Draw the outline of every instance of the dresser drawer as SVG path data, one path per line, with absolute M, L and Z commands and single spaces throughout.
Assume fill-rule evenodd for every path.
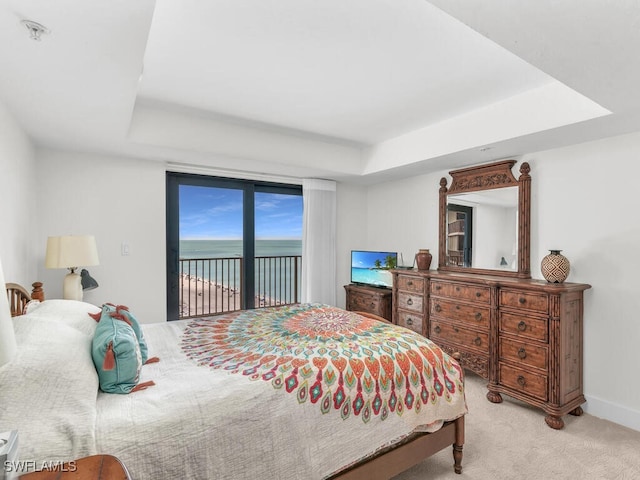
M 445 299 L 432 297 L 430 303 L 430 316 L 441 316 L 453 320 L 469 323 L 487 329 L 489 328 L 490 312 L 490 308 L 481 306 L 462 304 L 458 302 L 445 300 Z
M 520 336 L 542 341 L 548 344 L 548 319 L 532 317 L 499 311 L 499 327 L 501 332 Z
M 433 295 L 469 301 L 486 304 L 490 304 L 491 300 L 490 291 L 490 287 L 441 281 L 433 280 L 431 283 L 430 290 Z
M 535 344 L 522 342 L 507 338 L 501 337 L 499 341 L 499 359 L 522 365 L 535 367 L 547 371 L 548 365 L 548 348 L 544 346 L 540 346 Z
M 459 346 L 451 346 L 441 342 L 439 345 L 443 351 L 452 356 L 459 355 L 460 359 L 459 363 L 463 368 L 468 369 L 481 376 L 482 378 L 487 379 L 489 370 L 489 359 L 488 355 L 460 349 Z
M 424 293 L 425 279 L 422 277 L 418 277 L 409 275 L 397 274 L 397 286 L 398 290 L 420 293 Z
M 515 290 L 501 289 L 499 296 L 499 305 L 502 307 L 509 307 L 538 312 L 547 313 L 549 308 L 549 299 L 547 294 L 543 293 L 534 293 Z
M 547 401 L 547 377 L 543 375 L 532 373 L 523 369 L 500 363 L 499 372 L 499 383 L 504 386 L 537 398 L 543 401 Z
M 451 344 L 455 344 L 465 348 L 472 349 L 485 353 L 489 350 L 489 337 L 488 332 L 479 332 L 452 324 L 446 322 L 442 322 L 432 319 L 430 323 L 430 331 L 429 338 L 438 344 L 438 338 Z
M 399 311 L 398 314 L 398 325 L 407 328 L 416 332 L 423 335 L 423 318 L 421 315 L 415 314 L 409 312 Z
M 373 313 L 377 313 L 380 309 L 380 298 L 375 296 L 359 293 L 354 294 L 352 293 L 349 297 L 349 301 L 348 305 L 347 310 L 356 311 L 367 311 Z
M 398 292 L 398 308 L 403 309 L 410 310 L 418 312 L 422 312 L 423 310 L 424 297 L 422 295 L 412 294 L 404 292 Z

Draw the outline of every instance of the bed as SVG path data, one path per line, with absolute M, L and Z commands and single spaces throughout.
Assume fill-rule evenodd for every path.
M 125 463 L 133 479 L 183 478 L 198 479 L 290 478 L 347 479 L 390 478 L 445 447 L 453 446 L 454 470 L 460 474 L 466 407 L 462 372 L 457 362 L 424 337 L 377 319 L 325 305 L 303 304 L 231 313 L 214 317 L 142 325 L 148 352 L 160 361 L 143 365 L 138 381 L 154 383 L 148 388 L 128 394 L 102 393 L 90 350 L 96 323 L 88 314 L 97 314 L 101 309 L 87 303 L 65 300 L 49 300 L 28 305 L 26 314 L 13 318 L 19 354 L 12 362 L 0 368 L 0 430 L 19 430 L 20 460 L 40 462 L 66 461 L 100 453 L 114 455 Z

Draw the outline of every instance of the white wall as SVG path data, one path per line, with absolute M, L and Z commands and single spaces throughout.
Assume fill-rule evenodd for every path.
M 640 385 L 637 381 L 637 351 L 640 344 L 640 287 L 637 274 L 640 270 L 640 256 L 636 255 L 640 239 L 640 222 L 637 216 L 640 206 L 636 176 L 631 173 L 637 170 L 636 162 L 640 155 L 640 133 L 627 135 L 528 155 L 523 158 L 531 164 L 532 186 L 532 272 L 540 279 L 539 263 L 550 249 L 561 249 L 571 262 L 571 271 L 568 281 L 590 283 L 593 288 L 585 292 L 584 341 L 586 411 L 640 430 Z
M 637 380 L 637 351 L 640 344 L 640 287 L 637 274 L 640 270 L 640 256 L 635 254 L 640 243 L 640 197 L 637 193 L 637 178 L 632 173 L 640 153 L 640 133 L 628 135 L 542 152 L 525 155 L 521 160 L 530 162 L 532 181 L 532 238 L 531 261 L 533 278 L 541 278 L 539 264 L 549 249 L 561 249 L 571 262 L 571 273 L 567 281 L 590 283 L 593 288 L 585 292 L 584 343 L 585 411 L 640 430 L 640 384 Z M 372 186 L 368 190 L 367 246 L 415 253 L 419 247 L 434 249 L 432 269 L 437 268 L 438 192 L 439 180 L 448 170 L 432 174 Z M 392 229 L 379 220 L 381 213 L 396 219 Z
M 0 255 L 6 281 L 18 283 L 28 288 L 37 278 L 36 262 L 34 256 L 36 245 L 34 238 L 37 215 L 35 189 L 35 156 L 33 146 L 24 132 L 4 105 L 0 101 L 0 233 Z
M 342 183 L 338 183 L 337 188 L 336 264 L 337 290 L 336 301 L 338 306 L 345 308 L 346 296 L 344 286 L 350 283 L 351 250 L 363 249 L 367 243 L 367 234 L 366 230 L 368 205 L 367 201 L 367 191 L 365 187 Z
M 373 250 L 390 250 L 402 253 L 405 264 L 412 265 L 418 249 L 429 249 L 433 257 L 431 265 L 432 269 L 437 268 L 438 242 L 439 179 L 444 175 L 438 173 L 413 177 L 403 180 L 379 184 L 369 187 L 366 202 L 368 206 L 367 221 L 367 248 Z
M 84 300 L 96 304 L 110 302 L 129 306 L 140 321 L 144 323 L 166 321 L 165 190 L 165 167 L 163 163 L 89 154 L 38 151 L 38 248 L 36 256 L 38 261 L 38 276 L 45 284 L 46 298 L 62 298 L 62 282 L 67 270 L 48 270 L 43 267 L 47 237 L 68 234 L 92 234 L 96 236 L 100 265 L 87 268 L 99 284 L 99 288 L 85 292 Z M 128 242 L 130 249 L 128 257 L 121 255 L 121 242 Z

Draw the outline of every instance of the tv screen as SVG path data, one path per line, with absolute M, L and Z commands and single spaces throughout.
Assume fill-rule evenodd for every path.
M 397 252 L 351 250 L 351 282 L 357 284 L 367 285 L 384 288 L 392 288 L 392 276 L 390 270 L 397 267 Z

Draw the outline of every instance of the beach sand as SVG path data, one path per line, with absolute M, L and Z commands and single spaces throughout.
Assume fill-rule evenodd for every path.
M 183 274 L 181 280 L 181 293 L 180 302 L 181 308 L 180 317 L 184 318 L 193 316 L 210 315 L 226 312 L 240 310 L 242 307 L 240 291 L 226 286 L 197 277 Z M 274 306 L 281 304 L 275 300 L 270 298 L 262 298 L 256 297 L 255 303 L 255 307 Z

